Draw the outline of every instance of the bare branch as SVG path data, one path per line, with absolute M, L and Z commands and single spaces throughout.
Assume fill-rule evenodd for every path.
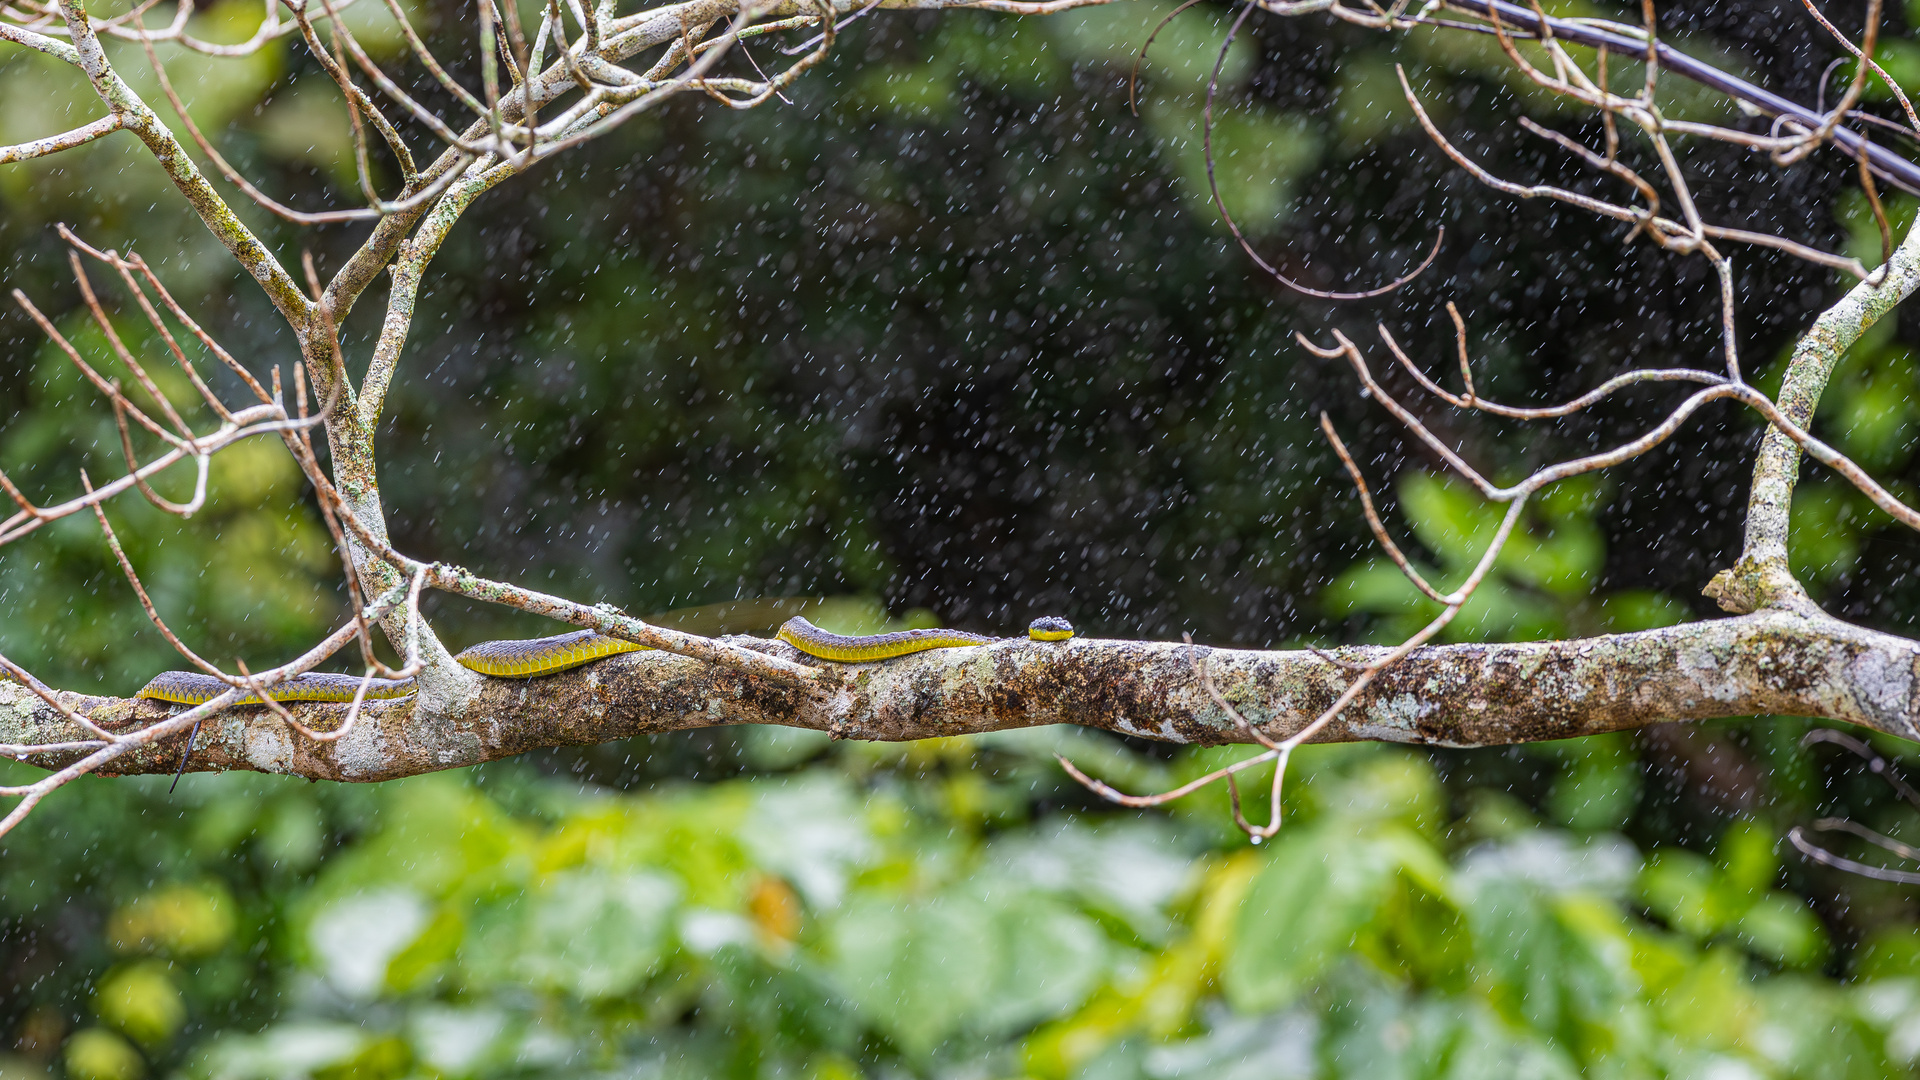
M 1859 47 L 1855 45 L 1828 20 L 1811 0 L 1803 0 L 1803 4 L 1814 19 L 1851 53 L 1862 60 L 1862 66 L 1878 76 L 1900 103 L 1914 132 L 1920 133 L 1920 119 L 1902 87 Z M 1858 114 L 1853 114 L 1853 118 L 1865 118 Z
M 16 163 L 79 147 L 123 128 L 125 124 L 123 115 L 116 113 L 63 133 L 15 145 L 0 145 L 0 165 Z
M 302 212 L 286 206 L 262 192 L 234 168 L 203 134 L 174 88 L 163 63 L 155 51 L 151 40 L 143 37 L 141 42 L 163 92 L 195 143 L 213 163 L 222 176 L 258 205 L 280 217 L 295 224 L 312 225 L 371 219 L 376 219 L 383 214 L 378 207 L 340 211 Z
M 203 659 L 176 636 L 159 614 L 100 505 L 96 502 L 91 506 L 110 548 L 153 625 L 180 655 L 207 673 L 224 679 L 228 678 L 216 666 Z M 93 494 L 93 486 L 83 469 L 80 480 L 89 493 Z
M 1330 419 L 1324 411 L 1320 415 L 1321 429 L 1346 468 L 1361 499 L 1366 520 L 1379 543 L 1402 573 L 1425 595 L 1436 602 L 1445 603 L 1444 597 L 1426 581 L 1410 563 L 1386 530 L 1375 509 L 1365 479 L 1332 425 Z
M 1864 878 L 1900 884 L 1920 884 L 1920 871 L 1901 870 L 1864 863 L 1837 855 L 1811 842 L 1806 836 L 1807 828 L 1796 825 L 1787 833 L 1789 842 L 1811 860 Z M 1811 826 L 1814 831 L 1844 831 L 1860 837 L 1903 858 L 1920 861 L 1920 849 L 1916 849 L 1845 819 L 1823 818 L 1815 821 Z

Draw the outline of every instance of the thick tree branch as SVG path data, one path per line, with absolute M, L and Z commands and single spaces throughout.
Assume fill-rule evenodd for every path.
M 1716 575 L 1705 591 L 1729 611 L 1746 612 L 1768 607 L 1811 607 L 1810 601 L 1790 570 L 1787 549 L 1791 502 L 1799 471 L 1801 448 L 1777 427 L 1768 430 L 1756 459 L 1742 555 L 1735 566 Z M 1802 429 L 1808 429 L 1818 402 L 1838 361 L 1863 334 L 1920 287 L 1920 229 L 1911 229 L 1881 272 L 1861 283 L 1821 315 L 1795 346 L 1776 402 L 1783 416 Z
M 814 689 L 666 653 L 637 652 L 538 680 L 486 679 L 464 717 L 423 719 L 408 700 L 366 703 L 356 729 L 335 743 L 305 740 L 263 707 L 232 708 L 203 726 L 191 768 L 211 771 L 245 769 L 347 781 L 379 781 L 508 757 L 544 747 L 591 744 L 652 733 L 746 723 L 800 726 L 849 738 L 894 741 L 1064 723 L 1172 742 L 1200 744 L 1248 743 L 1253 739 L 1210 698 L 1194 670 L 1197 649 L 1222 697 L 1272 737 L 1298 731 L 1337 697 L 1352 674 L 1333 659 L 1312 651 L 1214 650 L 1174 643 L 1080 639 L 1059 644 L 1011 640 L 980 648 L 938 650 L 879 664 L 850 666 L 845 687 Z M 1920 643 L 1821 617 L 1774 611 L 1639 633 L 1568 641 L 1422 648 L 1379 675 L 1374 686 L 1314 741 L 1388 741 L 1454 746 L 1482 746 L 1583 736 L 1670 721 L 1778 713 L 1845 721 L 1909 739 L 1920 739 Z M 0 743 L 35 745 L 75 741 L 85 734 L 19 684 L 0 682 Z M 64 694 L 62 700 L 110 730 L 153 722 L 175 706 Z M 178 737 L 128 755 L 113 766 L 125 773 L 169 773 L 179 763 Z M 288 706 L 304 725 L 322 730 L 338 725 L 346 705 L 301 703 Z M 782 643 L 732 637 L 729 642 L 788 659 L 808 660 Z M 1341 649 L 1337 660 L 1365 662 L 1384 649 Z M 56 769 L 78 754 L 35 754 L 34 763 Z

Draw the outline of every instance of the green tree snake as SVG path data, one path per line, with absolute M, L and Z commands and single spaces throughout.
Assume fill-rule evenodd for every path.
M 579 631 L 538 639 L 490 641 L 473 646 L 454 656 L 459 664 L 481 674 L 502 678 L 530 678 L 564 671 L 609 657 L 648 647 L 592 631 Z M 798 615 L 781 626 L 776 637 L 817 658 L 844 663 L 874 662 L 934 649 L 986 645 L 1002 639 L 950 629 L 918 629 L 866 636 L 844 636 L 825 631 Z M 309 673 L 286 680 L 272 689 L 272 696 L 279 701 L 351 701 L 365 680 L 367 699 L 403 698 L 414 691 L 413 680 L 364 679 L 350 675 Z M 209 675 L 169 670 L 154 678 L 137 693 L 136 697 L 190 705 L 203 704 L 230 689 L 226 683 Z M 1071 624 L 1063 618 L 1049 616 L 1035 619 L 1027 629 L 1030 640 L 1063 641 L 1075 635 Z M 249 692 L 237 704 L 260 704 L 259 695 Z

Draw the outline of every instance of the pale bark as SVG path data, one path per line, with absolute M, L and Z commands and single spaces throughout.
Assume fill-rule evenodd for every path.
M 1743 554 L 1734 567 L 1717 575 L 1704 590 L 1728 611 L 1745 612 L 1768 607 L 1811 607 L 1811 602 L 1789 568 L 1787 549 L 1792 496 L 1799 474 L 1801 448 L 1776 428 L 1766 434 L 1757 456 L 1749 501 Z M 1795 346 L 1776 402 L 1781 412 L 1797 426 L 1808 428 L 1835 365 L 1861 336 L 1920 286 L 1920 230 L 1910 230 L 1878 278 L 1862 282 L 1821 315 Z

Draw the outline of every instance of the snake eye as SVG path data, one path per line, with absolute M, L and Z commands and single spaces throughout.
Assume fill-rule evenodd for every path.
M 1069 639 L 1075 634 L 1070 622 L 1064 618 L 1053 616 L 1045 616 L 1033 620 L 1029 626 L 1030 639 L 1042 641 L 1056 641 Z

